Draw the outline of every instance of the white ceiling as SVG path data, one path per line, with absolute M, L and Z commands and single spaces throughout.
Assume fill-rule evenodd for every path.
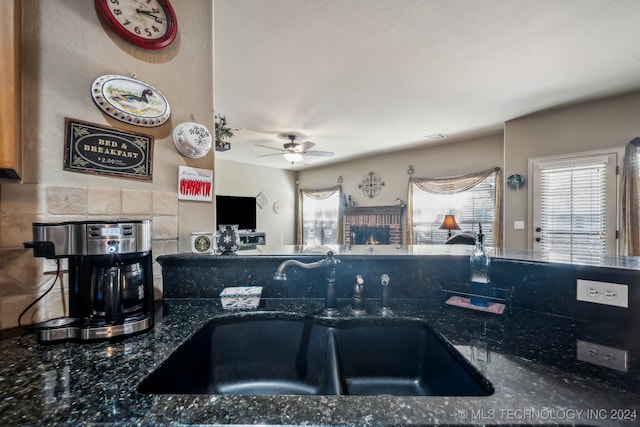
M 287 140 L 281 135 L 292 132 L 303 135 L 297 142 L 313 141 L 317 150 L 334 151 L 334 157 L 307 157 L 306 165 L 294 164 L 295 169 L 345 160 L 359 156 L 430 144 L 424 136 L 439 133 L 449 134 L 448 142 L 498 132 L 508 120 L 551 107 L 640 89 L 640 0 L 214 0 L 215 82 L 215 110 L 225 116 L 232 127 L 243 128 L 230 141 L 232 150 L 216 153 L 217 158 L 283 169 L 292 168 L 277 152 L 255 144 L 281 148 Z

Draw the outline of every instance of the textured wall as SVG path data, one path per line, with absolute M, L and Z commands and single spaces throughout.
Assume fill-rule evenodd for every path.
M 526 177 L 528 173 L 528 159 L 538 157 L 582 152 L 623 147 L 632 139 L 640 135 L 640 129 L 637 118 L 640 113 L 640 92 L 628 94 L 545 111 L 512 120 L 505 124 L 505 146 L 504 150 L 505 164 L 504 178 L 516 173 Z M 526 249 L 530 241 L 527 236 L 533 226 L 528 221 L 531 209 L 529 205 L 529 193 L 526 185 L 517 191 L 506 189 L 504 202 L 505 216 L 505 247 L 513 249 Z M 514 220 L 526 220 L 525 230 L 514 230 Z
M 267 244 L 294 244 L 295 234 L 295 180 L 294 173 L 290 171 L 264 167 L 216 159 L 215 168 L 215 192 L 220 195 L 247 196 L 255 197 L 261 192 L 267 197 L 268 203 L 262 208 L 256 207 L 257 211 L 256 216 L 258 231 L 266 232 Z M 280 202 L 281 210 L 277 213 L 273 210 L 273 205 L 276 201 Z
M 188 159 L 177 152 L 172 141 L 172 130 L 177 124 L 194 119 L 213 131 L 213 6 L 210 0 L 191 0 L 187 2 L 172 2 L 179 21 L 178 37 L 168 48 L 158 51 L 147 51 L 131 45 L 114 34 L 97 16 L 93 2 L 84 0 L 23 0 L 23 42 L 22 40 L 24 181 L 16 184 L 2 183 L 0 198 L 0 329 L 13 326 L 19 312 L 48 286 L 51 276 L 41 276 L 41 260 L 34 260 L 30 252 L 22 248 L 22 242 L 31 240 L 31 223 L 38 221 L 131 218 L 153 219 L 154 255 L 188 250 L 191 232 L 208 227 L 214 220 L 214 203 L 179 202 L 177 198 L 178 166 L 184 165 L 206 169 L 214 169 L 214 150 L 202 159 Z M 63 171 L 65 116 L 127 131 L 146 133 L 154 137 L 153 181 L 143 181 Z M 151 129 L 131 126 L 108 117 L 95 106 L 90 95 L 91 84 L 97 77 L 107 74 L 132 75 L 163 92 L 170 104 L 172 116 L 167 123 Z M 43 302 L 33 320 L 41 320 L 62 314 L 66 308 L 63 303 L 64 289 L 60 288 L 51 298 Z
M 428 178 L 462 175 L 498 166 L 503 167 L 503 135 L 499 134 L 469 140 L 417 149 L 386 153 L 371 157 L 305 170 L 299 172 L 300 188 L 320 188 L 337 185 L 339 176 L 343 179 L 343 188 L 346 195 L 350 195 L 359 207 L 367 206 L 393 205 L 396 198 L 406 201 L 409 175 L 407 173 L 408 166 L 413 165 L 415 171 L 413 176 Z M 377 172 L 385 183 L 378 196 L 369 199 L 357 186 L 370 171 Z

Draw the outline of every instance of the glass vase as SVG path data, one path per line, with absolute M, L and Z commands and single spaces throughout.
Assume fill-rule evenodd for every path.
M 226 254 L 235 253 L 239 249 L 240 245 L 240 238 L 238 226 L 237 224 L 231 224 L 225 225 L 221 224 L 219 227 L 218 248 L 222 254 Z

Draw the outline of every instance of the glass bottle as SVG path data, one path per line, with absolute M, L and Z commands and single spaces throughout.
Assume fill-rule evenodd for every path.
M 479 232 L 476 236 L 476 240 L 475 247 L 470 257 L 470 269 L 471 273 L 470 288 L 470 300 L 471 304 L 485 307 L 489 305 L 490 301 L 490 258 L 487 253 L 484 246 L 482 228 L 481 224 L 479 224 Z

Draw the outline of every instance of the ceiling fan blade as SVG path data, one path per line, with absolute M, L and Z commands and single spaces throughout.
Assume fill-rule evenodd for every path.
M 278 148 L 262 145 L 258 144 L 254 144 L 258 147 L 266 148 L 279 151 L 281 152 L 284 151 L 280 148 Z
M 306 141 L 306 142 L 298 144 L 296 144 L 295 149 L 298 152 L 305 152 L 315 146 L 315 143 L 308 141 Z
M 313 156 L 330 157 L 334 155 L 334 153 L 333 152 L 323 151 L 311 150 L 313 151 L 307 151 L 302 154 L 304 155 Z
M 258 157 L 266 157 L 271 156 L 282 155 L 282 153 L 274 153 L 270 154 L 267 154 L 255 156 Z

